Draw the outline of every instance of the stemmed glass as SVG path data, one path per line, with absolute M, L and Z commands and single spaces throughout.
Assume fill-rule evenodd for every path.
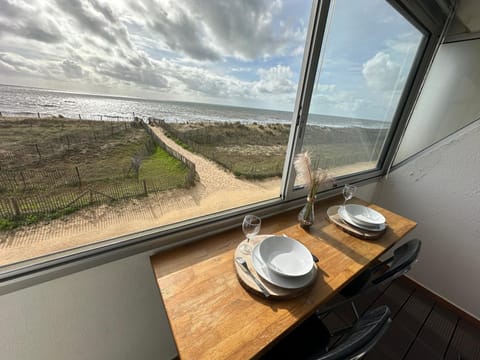
M 242 230 L 245 235 L 247 239 L 247 243 L 242 244 L 240 251 L 245 254 L 250 254 L 251 252 L 250 240 L 260 232 L 261 224 L 261 219 L 254 215 L 246 215 L 243 220 L 242 226 Z
M 344 188 L 343 189 L 343 195 L 345 199 L 343 206 L 345 207 L 347 201 L 351 199 L 355 193 L 357 189 L 357 187 L 353 185 L 351 185 L 345 184 Z

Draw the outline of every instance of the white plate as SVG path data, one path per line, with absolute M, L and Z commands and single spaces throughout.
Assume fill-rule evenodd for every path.
M 380 225 L 368 225 L 368 226 L 360 224 L 353 220 L 348 214 L 345 210 L 343 206 L 339 206 L 338 213 L 341 218 L 346 222 L 354 226 L 364 230 L 371 231 L 381 231 L 385 230 L 386 226 L 386 224 L 384 223 Z
M 259 256 L 271 271 L 285 277 L 297 277 L 304 276 L 310 272 L 314 264 L 312 256 L 309 250 L 302 244 L 296 240 L 293 239 L 286 236 L 270 236 L 263 240 L 259 245 Z
M 374 225 L 379 226 L 385 223 L 385 217 L 378 212 L 372 209 L 362 205 L 351 204 L 344 206 L 345 210 L 348 215 L 355 223 L 360 224 L 366 226 L 372 226 Z
M 308 285 L 312 282 L 316 275 L 316 267 L 312 267 L 311 271 L 304 276 L 298 277 L 287 277 L 281 276 L 272 271 L 267 267 L 265 263 L 261 258 L 259 254 L 259 244 L 253 248 L 251 256 L 252 256 L 252 262 L 257 274 L 267 281 L 274 285 L 284 288 L 289 289 L 299 289 L 304 287 Z

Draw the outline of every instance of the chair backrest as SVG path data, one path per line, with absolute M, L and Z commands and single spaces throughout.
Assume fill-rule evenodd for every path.
M 400 276 L 409 271 L 413 263 L 417 260 L 421 247 L 421 241 L 417 239 L 412 239 L 401 246 L 394 250 L 394 253 L 392 257 L 384 262 L 385 264 L 389 263 L 390 265 L 389 269 L 376 278 L 375 278 L 370 282 L 375 285 L 380 283 L 388 279 L 391 280 Z
M 389 308 L 385 305 L 367 311 L 363 316 L 359 319 L 345 336 L 342 341 L 323 355 L 311 358 L 317 360 L 342 360 L 347 359 L 352 360 L 359 359 L 365 355 L 377 343 L 387 330 L 391 323 L 390 312 Z

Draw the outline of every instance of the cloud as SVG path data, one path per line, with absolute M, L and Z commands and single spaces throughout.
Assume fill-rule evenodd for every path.
M 205 2 L 198 0 L 117 0 L 113 3 L 102 0 L 0 0 L 0 77 L 5 73 L 22 84 L 86 91 L 127 95 L 142 96 L 142 92 L 150 97 L 222 103 L 254 104 L 259 107 L 263 103 L 275 107 L 277 101 L 282 108 L 294 98 L 298 71 L 293 62 L 301 62 L 300 49 L 304 41 L 306 22 L 290 13 L 284 13 L 283 1 L 254 1 L 232 0 L 228 2 L 213 0 Z M 287 6 L 298 8 L 294 3 Z
M 0 20 L 0 35 L 8 34 L 18 36 L 24 38 L 46 43 L 57 43 L 61 42 L 63 38 L 59 29 L 55 22 L 48 16 L 39 17 L 38 14 L 33 7 L 26 6 L 23 4 L 12 3 L 8 1 L 3 1 L 1 5 Z
M 362 67 L 362 73 L 368 86 L 376 90 L 392 90 L 394 89 L 399 78 L 400 70 L 400 65 L 387 53 L 381 51 L 376 53 L 374 57 L 365 62 Z
M 162 89 L 168 87 L 168 81 L 165 77 L 161 75 L 162 72 L 146 58 L 138 57 L 137 58 L 133 57 L 129 60 L 119 59 L 111 60 L 107 61 L 101 58 L 93 57 L 90 60 L 90 65 L 96 73 L 102 75 L 128 83 L 134 84 L 145 87 L 150 88 Z
M 255 85 L 256 90 L 261 93 L 275 94 L 290 93 L 294 93 L 296 90 L 296 83 L 293 82 L 293 73 L 289 66 L 275 65 L 277 66 L 267 69 L 259 69 L 258 73 L 260 77 L 260 81 Z
M 198 60 L 221 60 L 220 54 L 210 46 L 202 34 L 202 25 L 195 19 L 190 17 L 184 13 L 180 13 L 174 17 L 163 11 L 159 11 L 156 17 L 149 24 L 153 30 L 160 34 L 167 45 L 173 51 L 178 51 L 191 57 Z
M 56 3 L 61 10 L 66 14 L 72 17 L 77 23 L 82 31 L 86 31 L 92 35 L 101 38 L 110 44 L 127 45 L 125 46 L 131 47 L 131 43 L 128 36 L 128 33 L 123 25 L 117 21 L 111 8 L 94 0 L 78 0 L 74 1 L 66 0 L 56 0 Z
M 75 79 L 76 78 L 80 78 L 84 77 L 84 71 L 82 67 L 73 61 L 69 60 L 64 60 L 61 65 L 66 76 L 69 78 Z
M 295 22 L 279 21 L 282 8 L 282 1 L 231 1 L 213 0 L 207 1 L 193 0 L 175 1 L 165 0 L 160 4 L 152 0 L 144 0 L 131 5 L 131 9 L 138 13 L 138 18 L 146 21 L 137 20 L 138 24 L 146 27 L 156 32 L 171 51 L 178 52 L 197 60 L 217 61 L 225 57 L 230 57 L 246 60 L 250 60 L 292 53 L 302 44 L 305 38 L 306 26 L 299 20 Z
M 0 53 L 0 63 L 3 67 L 11 72 L 15 72 L 20 73 L 31 75 L 39 75 L 38 67 L 39 68 L 38 64 L 33 61 L 26 58 L 20 55 L 12 53 Z

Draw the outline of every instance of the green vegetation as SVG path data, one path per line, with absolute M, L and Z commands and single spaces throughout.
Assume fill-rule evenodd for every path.
M 282 175 L 285 156 L 290 129 L 290 125 L 278 124 L 260 124 L 220 123 L 208 123 L 166 124 L 162 125 L 170 136 L 178 142 L 183 143 L 194 151 L 214 161 L 233 172 L 236 176 L 253 179 L 259 179 L 273 177 Z M 303 149 L 311 152 L 312 158 L 320 167 L 328 169 L 363 162 L 375 161 L 378 157 L 388 130 L 357 128 L 334 128 L 309 125 L 306 129 Z
M 290 126 L 281 124 L 268 124 L 264 125 L 252 124 L 214 122 L 210 123 L 167 124 L 166 129 L 170 136 L 194 151 L 203 155 L 231 171 L 237 176 L 252 179 L 258 179 L 281 176 L 282 172 Z
M 49 119 L 14 119 L 0 118 L 0 230 L 6 230 L 44 220 L 49 220 L 68 214 L 88 205 L 135 196 L 142 196 L 154 191 L 161 191 L 185 186 L 188 170 L 183 163 L 172 157 L 153 142 L 150 136 L 140 124 L 133 122 L 104 122 L 53 118 Z M 138 163 L 138 173 L 131 168 L 135 158 Z
M 145 179 L 152 179 L 163 188 L 166 189 L 183 186 L 185 184 L 179 180 L 184 180 L 187 175 L 187 170 L 184 164 L 171 156 L 164 150 L 159 147 L 156 147 L 154 153 L 143 161 L 140 171 L 140 178 Z

